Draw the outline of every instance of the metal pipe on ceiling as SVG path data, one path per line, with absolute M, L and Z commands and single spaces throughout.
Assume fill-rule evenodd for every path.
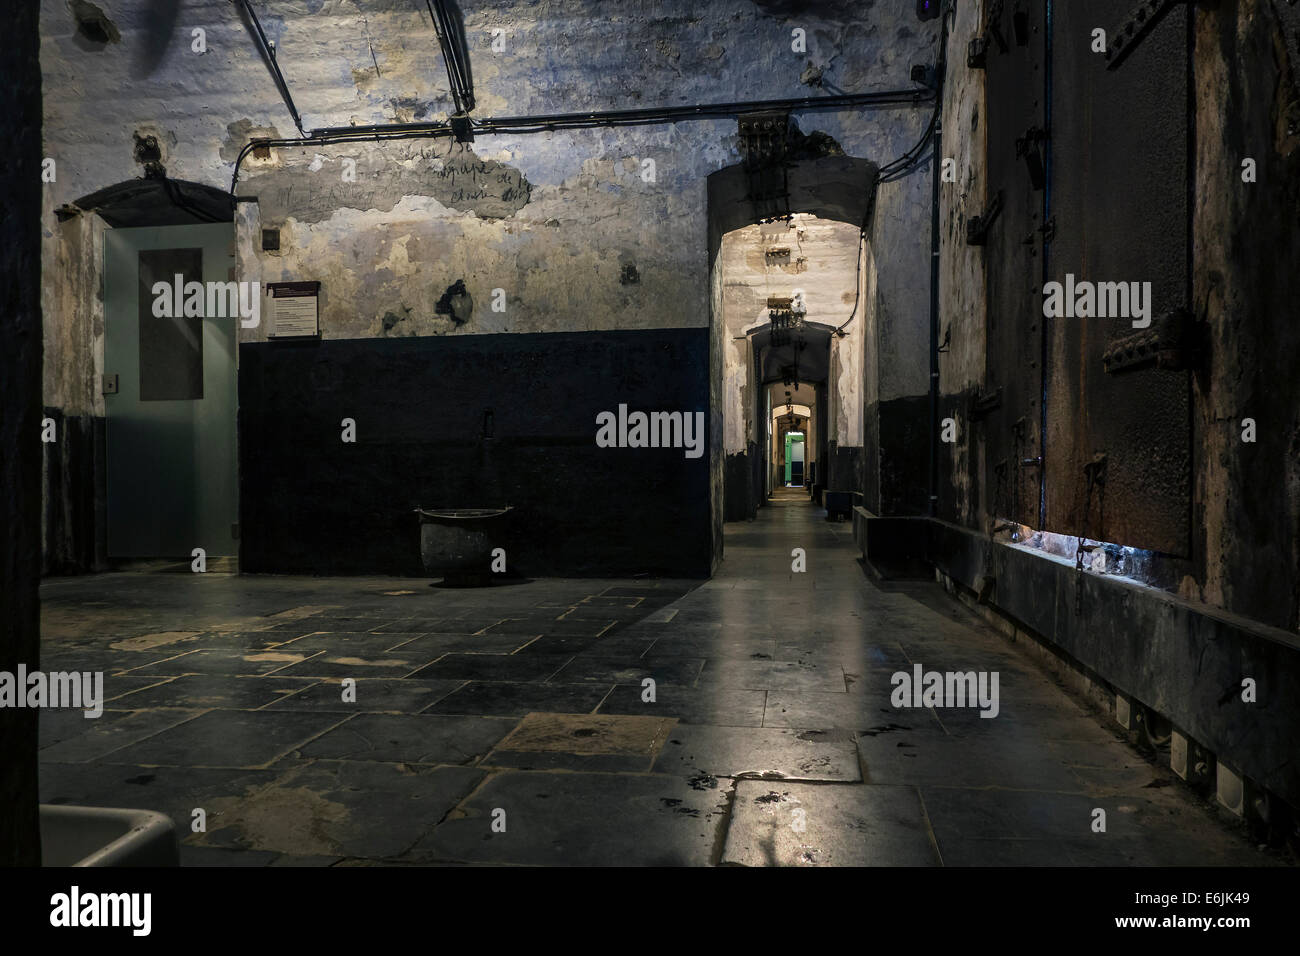
M 535 116 L 488 118 L 472 121 L 473 132 L 484 134 L 524 134 L 571 129 L 607 128 L 662 124 L 704 119 L 735 118 L 748 113 L 775 110 L 798 112 L 821 110 L 839 111 L 856 108 L 919 107 L 935 101 L 935 91 L 926 87 L 852 94 L 625 110 L 547 114 Z M 237 156 L 230 190 L 233 196 L 242 163 L 249 153 L 258 147 L 279 148 L 326 145 L 343 142 L 446 137 L 455 135 L 451 121 L 385 124 L 314 129 L 300 138 L 261 138 L 250 141 Z
M 268 39 L 249 0 L 235 0 L 251 24 L 263 58 L 272 73 L 273 78 L 285 104 L 289 111 L 300 134 L 305 134 L 301 117 L 295 105 L 284 77 L 278 65 L 273 41 Z
M 467 114 L 473 110 L 475 105 L 468 55 L 465 49 L 463 32 L 457 22 L 453 20 L 445 0 L 425 0 L 429 11 L 447 70 L 450 89 L 456 113 L 462 115 Z

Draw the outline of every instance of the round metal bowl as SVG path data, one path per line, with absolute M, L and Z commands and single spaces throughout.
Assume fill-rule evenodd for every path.
M 422 563 L 426 571 L 452 577 L 478 576 L 491 577 L 492 551 L 503 546 L 503 534 L 507 517 L 514 509 L 508 506 L 504 508 L 476 509 L 415 509 L 421 525 L 420 542 Z

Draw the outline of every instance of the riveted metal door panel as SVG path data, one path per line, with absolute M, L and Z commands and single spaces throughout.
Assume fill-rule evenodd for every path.
M 996 0 L 988 5 L 984 35 L 987 41 L 986 76 L 989 224 L 984 238 L 988 321 L 985 385 L 979 406 L 971 413 L 986 437 L 986 480 L 994 517 L 1040 526 L 1041 472 L 1042 325 L 1037 296 L 1042 284 L 1044 161 L 1046 12 L 1045 0 Z M 945 137 L 961 135 L 962 131 L 945 129 Z
M 1150 328 L 1139 329 L 1131 301 L 1128 316 L 1048 318 L 1046 477 L 1046 529 L 1177 555 L 1188 554 L 1190 501 L 1190 378 L 1159 316 L 1189 306 L 1189 42 L 1191 5 L 1173 3 L 1116 67 L 1111 69 L 1105 56 L 1092 51 L 1095 29 L 1106 29 L 1111 44 L 1136 5 L 1130 0 L 1052 3 L 1052 57 L 1050 213 L 1056 224 L 1048 250 L 1048 277 L 1058 282 L 1150 282 Z M 1117 347 L 1163 335 L 1144 361 L 1115 362 Z M 1166 368 L 1149 359 L 1163 348 Z

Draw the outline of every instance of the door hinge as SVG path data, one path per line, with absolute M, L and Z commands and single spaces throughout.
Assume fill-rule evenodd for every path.
M 966 224 L 966 240 L 968 245 L 981 246 L 986 245 L 989 229 L 1001 210 L 1003 198 L 1002 190 L 998 190 L 987 210 L 981 215 L 971 217 Z

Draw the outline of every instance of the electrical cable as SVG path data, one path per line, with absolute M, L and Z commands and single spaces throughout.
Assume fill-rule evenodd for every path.
M 913 89 L 874 92 L 841 96 L 708 104 L 683 107 L 665 107 L 617 111 L 557 114 L 529 117 L 486 118 L 473 123 L 475 133 L 489 135 L 522 135 L 549 131 L 653 125 L 703 119 L 734 118 L 747 113 L 769 111 L 841 110 L 859 107 L 917 106 L 934 98 L 934 91 Z M 451 123 L 439 122 L 375 125 L 313 129 L 300 139 L 262 138 L 252 140 L 243 147 L 235 162 L 230 191 L 234 194 L 242 163 L 255 148 L 320 146 L 346 142 L 449 137 L 455 135 Z

